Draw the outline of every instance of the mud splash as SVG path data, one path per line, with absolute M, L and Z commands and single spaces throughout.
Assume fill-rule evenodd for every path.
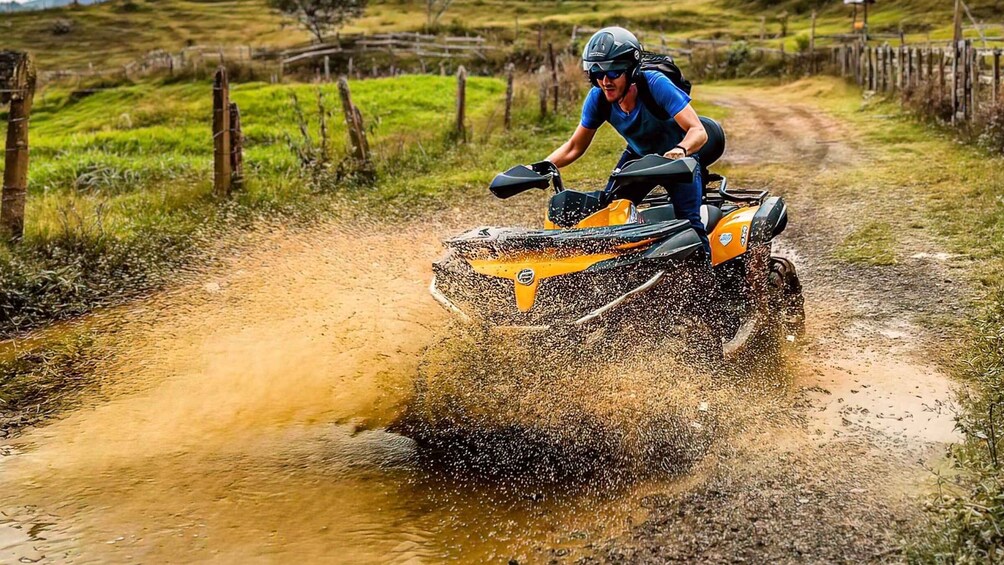
M 458 229 L 450 222 L 439 225 L 406 226 L 390 232 L 382 226 L 331 227 L 305 234 L 276 233 L 252 254 L 235 259 L 220 276 L 117 313 L 103 325 L 115 327 L 125 346 L 99 368 L 104 399 L 24 436 L 0 460 L 0 555 L 4 561 L 62 562 L 290 561 L 389 562 L 542 560 L 553 552 L 568 556 L 624 527 L 649 494 L 674 489 L 679 471 L 694 470 L 715 434 L 729 399 L 706 375 L 689 374 L 653 348 L 650 355 L 599 356 L 593 364 L 572 350 L 539 356 L 518 348 L 497 347 L 487 354 L 460 340 L 439 341 L 450 331 L 445 314 L 426 293 L 430 258 L 439 252 L 439 239 Z M 415 401 L 415 376 L 424 374 L 433 393 Z
M 674 476 L 689 471 L 708 451 L 716 439 L 726 438 L 755 421 L 759 407 L 770 406 L 769 397 L 753 380 L 689 360 L 675 336 L 636 335 L 628 331 L 603 336 L 593 343 L 574 344 L 542 335 L 507 334 L 457 326 L 426 352 L 417 379 L 416 393 L 403 416 L 391 428 L 414 439 L 448 465 L 452 471 L 514 482 L 588 482 L 592 485 L 620 486 L 646 478 Z M 769 378 L 776 393 L 784 390 L 786 376 L 778 370 Z M 745 395 L 755 389 L 757 400 Z

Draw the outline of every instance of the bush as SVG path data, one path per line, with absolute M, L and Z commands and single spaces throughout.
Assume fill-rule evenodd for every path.
M 808 51 L 810 44 L 810 39 L 807 34 L 801 33 L 795 37 L 796 50 L 800 53 L 804 53 Z
M 999 154 L 1004 153 L 1004 102 L 998 101 L 983 107 L 978 118 L 978 122 L 982 125 L 981 130 L 977 136 L 977 143 L 982 147 L 995 154 Z
M 958 397 L 961 410 L 956 417 L 958 430 L 964 434 L 965 443 L 953 447 L 950 460 L 959 471 L 954 484 L 943 487 L 948 490 L 929 505 L 931 524 L 928 534 L 910 549 L 909 556 L 913 561 L 929 562 L 972 563 L 1000 562 L 1004 555 L 1004 487 L 1001 481 L 1001 455 L 999 451 L 1004 423 L 1004 290 L 989 300 L 992 305 L 977 324 L 975 346 L 961 370 L 965 385 Z
M 946 86 L 944 93 L 940 92 L 938 85 L 932 82 L 916 87 L 908 87 L 902 95 L 917 114 L 940 123 L 950 123 L 952 118 L 952 111 L 950 85 Z
M 50 30 L 53 35 L 65 35 L 71 32 L 73 28 L 73 22 L 69 20 L 60 18 L 53 21 Z
M 694 50 L 691 59 L 692 63 L 685 73 L 690 79 L 705 80 L 740 78 L 751 78 L 767 76 L 781 76 L 787 74 L 792 70 L 790 64 L 794 59 L 783 60 L 778 56 L 754 49 L 745 41 L 732 43 L 724 54 L 720 50 L 709 48 L 699 48 Z

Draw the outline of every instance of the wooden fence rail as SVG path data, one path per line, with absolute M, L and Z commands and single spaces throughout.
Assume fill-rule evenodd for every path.
M 950 98 L 952 123 L 959 124 L 974 119 L 984 105 L 1000 103 L 1002 91 L 1000 61 L 1002 52 L 998 49 L 982 49 L 975 47 L 972 40 L 962 40 L 947 48 L 903 45 L 895 47 L 888 45 L 873 46 L 856 44 L 833 47 L 831 58 L 833 72 L 852 80 L 865 89 L 887 93 L 910 94 L 920 89 L 925 89 L 943 98 Z

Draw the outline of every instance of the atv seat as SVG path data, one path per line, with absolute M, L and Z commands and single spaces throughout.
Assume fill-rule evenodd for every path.
M 671 203 L 665 205 L 655 206 L 639 211 L 644 222 L 649 223 L 661 222 L 678 219 L 676 216 L 674 207 Z M 718 222 L 722 219 L 723 213 L 719 207 L 705 204 L 701 206 L 700 213 L 702 222 L 705 226 L 707 233 L 713 231 Z

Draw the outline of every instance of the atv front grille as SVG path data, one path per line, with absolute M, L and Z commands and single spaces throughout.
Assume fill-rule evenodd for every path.
M 599 268 L 540 280 L 533 307 L 527 312 L 521 312 L 517 307 L 514 289 L 518 282 L 508 279 L 486 276 L 475 272 L 465 261 L 458 259 L 447 259 L 434 265 L 437 288 L 447 299 L 468 315 L 493 325 L 508 326 L 541 326 L 569 324 L 608 304 L 649 281 L 660 271 L 665 271 L 673 266 L 654 262 L 608 268 Z

